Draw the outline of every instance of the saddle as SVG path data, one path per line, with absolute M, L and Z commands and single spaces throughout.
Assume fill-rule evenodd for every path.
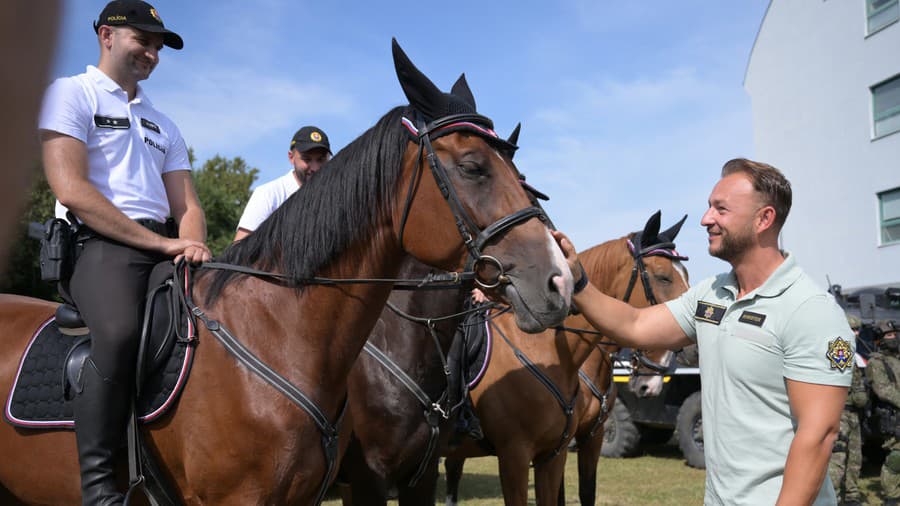
M 68 304 L 61 304 L 53 316 L 37 329 L 25 350 L 4 411 L 4 418 L 13 426 L 29 429 L 74 429 L 73 411 L 69 401 L 74 395 L 79 372 L 90 351 L 90 332 L 75 307 Z M 192 364 L 196 337 L 193 322 L 183 302 L 185 293 L 188 289 L 188 273 L 180 282 L 172 262 L 166 261 L 157 265 L 151 273 L 136 369 L 136 409 L 139 420 L 146 424 L 162 416 L 173 406 L 185 384 Z

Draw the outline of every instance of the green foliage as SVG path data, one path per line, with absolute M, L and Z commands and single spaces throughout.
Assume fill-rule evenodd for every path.
M 219 254 L 233 241 L 237 224 L 250 196 L 250 187 L 255 180 L 259 171 L 255 168 L 249 168 L 244 160 L 239 157 L 227 159 L 217 155 L 204 163 L 201 169 L 194 172 L 194 179 L 198 195 L 206 216 L 208 235 L 207 243 L 215 256 Z
M 250 196 L 250 188 L 257 176 L 258 169 L 249 167 L 241 157 L 227 159 L 217 155 L 204 163 L 202 167 L 194 172 L 195 187 L 206 216 L 209 245 L 214 254 L 218 254 L 232 242 L 240 216 Z M 25 212 L 19 223 L 19 230 L 15 237 L 5 272 L 0 269 L 0 292 L 21 294 L 50 300 L 56 297 L 56 283 L 43 282 L 40 278 L 38 254 L 39 242 L 27 236 L 29 222 L 43 223 L 54 216 L 55 200 L 40 166 L 36 165 L 33 177 L 33 184 Z M 195 161 L 193 150 L 189 150 L 189 157 L 192 167 Z
M 56 284 L 42 281 L 40 275 L 38 254 L 39 250 L 39 241 L 28 237 L 28 223 L 33 222 L 43 223 L 54 216 L 55 200 L 40 165 L 36 163 L 32 177 L 32 185 L 28 203 L 18 225 L 18 230 L 14 238 L 5 272 L 0 268 L 0 292 L 25 295 L 52 300 L 56 292 Z

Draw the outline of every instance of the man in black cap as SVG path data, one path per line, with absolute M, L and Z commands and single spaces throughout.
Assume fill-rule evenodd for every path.
M 288 173 L 256 188 L 253 192 L 242 214 L 234 240 L 238 241 L 252 232 L 311 177 L 331 156 L 330 144 L 327 136 L 322 130 L 314 126 L 304 126 L 293 135 L 288 154 L 288 159 L 293 169 Z
M 154 107 L 137 83 L 148 78 L 157 65 L 163 44 L 178 50 L 184 46 L 181 37 L 166 28 L 156 10 L 144 1 L 116 0 L 107 4 L 94 24 L 100 47 L 99 65 L 88 67 L 85 73 L 56 80 L 46 92 L 39 122 L 45 172 L 57 200 L 56 214 L 60 219 L 72 215 L 81 225 L 78 238 L 81 249 L 70 278 L 60 280 L 60 293 L 76 304 L 92 335 L 91 351 L 80 372 L 72 401 L 81 474 L 82 502 L 86 505 L 122 504 L 123 498 L 115 486 L 113 457 L 122 440 L 127 422 L 145 297 L 149 275 L 156 263 L 173 258 L 202 263 L 212 257 L 207 246 L 205 217 L 193 186 L 186 144 L 174 123 Z

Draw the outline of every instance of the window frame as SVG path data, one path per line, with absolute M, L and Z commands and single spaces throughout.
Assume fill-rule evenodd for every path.
M 871 8 L 871 4 L 873 0 L 865 0 L 866 22 L 866 35 L 868 36 L 878 32 L 895 23 L 897 23 L 900 18 L 900 0 L 888 0 L 888 2 L 874 11 Z M 873 28 L 871 23 L 874 16 L 894 7 L 898 8 L 898 16 L 877 27 Z
M 894 188 L 877 193 L 879 214 L 878 216 L 879 222 L 879 245 L 884 246 L 895 245 L 900 244 L 900 236 L 896 239 L 890 240 L 886 240 L 886 228 L 900 225 L 900 216 L 888 219 L 885 219 L 884 210 L 884 206 L 885 202 L 884 197 L 890 194 L 897 194 L 897 197 L 900 198 L 900 187 Z
M 877 123 L 881 121 L 900 115 L 900 103 L 892 108 L 880 114 L 876 112 L 875 105 L 876 89 L 892 82 L 897 81 L 900 85 L 900 74 L 896 74 L 869 87 L 871 108 L 872 124 L 871 122 L 872 134 L 872 140 L 876 140 L 896 133 L 900 132 L 900 124 L 895 129 L 885 132 L 879 133 Z

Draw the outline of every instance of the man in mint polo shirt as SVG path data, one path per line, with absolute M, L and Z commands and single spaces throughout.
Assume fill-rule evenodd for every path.
M 794 257 L 778 248 L 778 237 L 791 205 L 791 185 L 774 166 L 737 158 L 724 164 L 721 178 L 712 191 L 701 225 L 707 229 L 710 254 L 731 263 L 732 270 L 697 284 L 679 298 L 662 305 L 638 309 L 604 295 L 584 281 L 576 283 L 575 304 L 595 327 L 629 348 L 676 348 L 698 343 L 702 388 L 704 450 L 707 467 L 705 503 L 711 505 L 836 504 L 834 489 L 827 476 L 827 465 L 839 428 L 840 416 L 851 380 L 855 341 L 843 313 L 830 295 L 816 285 L 797 264 Z M 572 244 L 564 234 L 556 232 L 556 236 L 577 278 L 582 271 Z

